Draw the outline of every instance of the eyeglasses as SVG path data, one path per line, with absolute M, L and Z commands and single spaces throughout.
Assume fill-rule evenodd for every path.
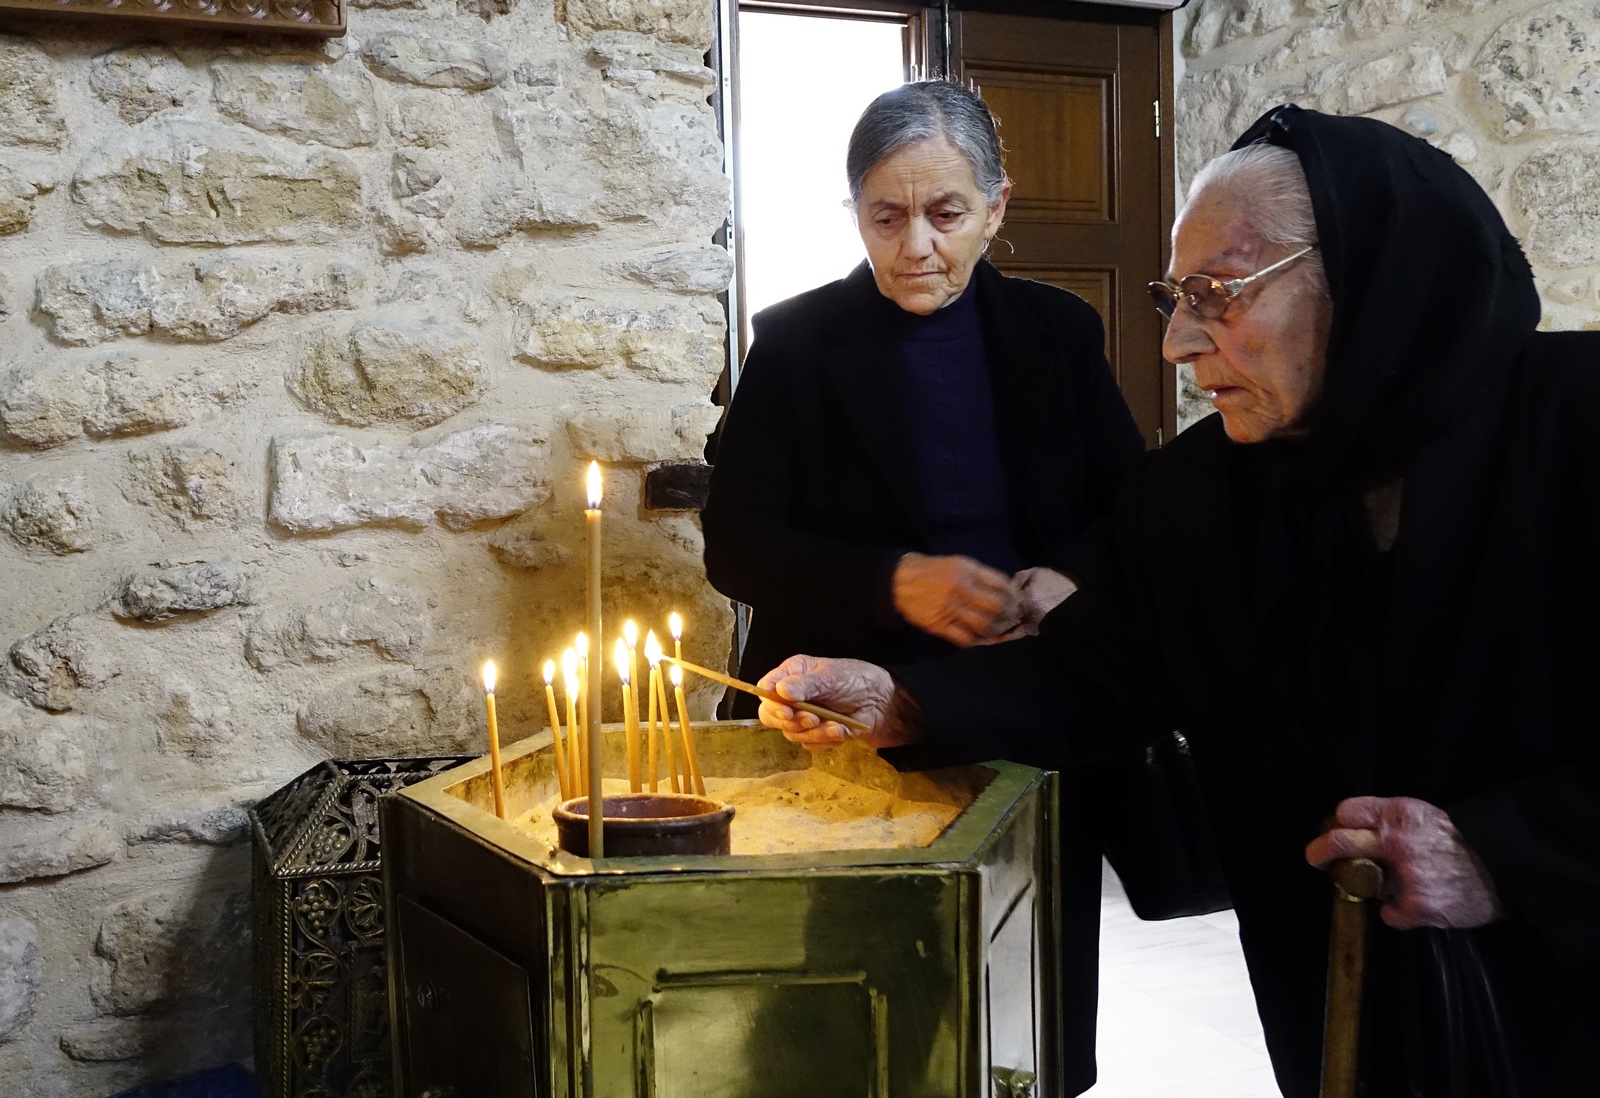
M 1282 268 L 1315 250 L 1317 245 L 1313 244 L 1247 277 L 1225 281 L 1201 274 L 1185 276 L 1176 283 L 1161 281 L 1148 283 L 1149 292 L 1158 310 L 1170 320 L 1180 301 L 1185 301 L 1198 316 L 1207 320 L 1219 319 L 1232 301 L 1250 284 Z

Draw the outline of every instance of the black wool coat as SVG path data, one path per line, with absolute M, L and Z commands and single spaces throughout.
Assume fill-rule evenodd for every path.
M 741 669 L 752 682 L 794 653 L 845 656 L 882 663 L 927 658 L 956 650 L 904 622 L 893 608 L 890 584 L 895 563 L 907 552 L 929 552 L 905 415 L 898 344 L 900 308 L 877 291 L 869 266 L 864 262 L 848 276 L 764 310 L 754 318 L 755 337 L 715 452 L 709 497 L 702 513 L 707 575 L 714 588 L 755 610 Z M 1121 482 L 1144 446 L 1104 356 L 1104 329 L 1097 313 L 1078 297 L 1049 285 L 1005 276 L 981 260 L 974 273 L 992 380 L 996 425 L 1007 483 L 1014 543 L 1028 566 L 1047 565 L 1080 578 L 1093 568 L 1092 540 L 1084 532 L 1109 516 Z
M 1507 918 L 1483 929 L 1451 933 L 1473 941 L 1496 989 L 1523 1098 L 1566 1098 L 1595 1091 L 1592 1044 L 1600 1023 L 1600 458 L 1592 439 L 1593 410 L 1600 406 L 1600 334 L 1534 334 L 1517 359 L 1509 389 L 1412 463 L 1394 554 L 1389 623 L 1380 662 L 1385 723 L 1376 746 L 1381 765 L 1365 777 L 1353 773 L 1301 704 L 1276 692 L 1266 671 L 1273 663 L 1254 604 L 1259 574 L 1251 447 L 1230 443 L 1213 415 L 1145 459 L 1118 509 L 1108 581 L 1074 595 L 1047 618 L 1039 637 L 891 670 L 923 710 L 931 747 L 951 761 L 1021 756 L 1062 767 L 1115 755 L 1181 726 L 1189 740 L 1241 928 L 1241 938 L 1279 1084 L 1286 1098 L 1315 1098 L 1318 1082 L 1332 892 L 1327 877 L 1306 863 L 1303 850 L 1342 799 L 1354 795 L 1412 796 L 1444 808 L 1497 885 Z M 1374 922 L 1364 1020 L 1364 1094 L 1462 1098 L 1478 1091 L 1405 1066 L 1418 1052 L 1415 1036 L 1440 1020 L 1419 957 L 1434 931 L 1396 931 Z M 1459 499 L 1428 491 L 1428 464 L 1481 472 Z

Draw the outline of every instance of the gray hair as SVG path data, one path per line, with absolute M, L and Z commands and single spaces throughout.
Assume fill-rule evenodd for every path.
M 941 80 L 909 83 L 878 96 L 864 111 L 854 128 L 848 146 L 846 168 L 852 204 L 860 201 L 863 177 L 882 160 L 903 147 L 919 141 L 944 137 L 966 157 L 985 202 L 992 207 L 1000 200 L 1006 179 L 996 122 L 982 98 L 956 84 Z
M 1307 179 L 1299 157 L 1291 150 L 1262 142 L 1221 154 L 1207 163 L 1196 175 L 1189 188 L 1187 203 L 1209 189 L 1224 189 L 1242 201 L 1250 211 L 1248 226 L 1266 243 L 1294 249 L 1318 242 L 1318 232 Z M 1326 292 L 1326 278 L 1320 254 L 1314 251 L 1299 262 Z

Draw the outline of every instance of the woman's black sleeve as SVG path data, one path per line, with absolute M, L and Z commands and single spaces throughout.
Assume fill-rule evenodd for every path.
M 758 335 L 749 352 L 738 390 L 727 415 L 712 474 L 710 493 L 702 514 L 707 578 L 720 593 L 758 609 L 804 613 L 828 618 L 836 628 L 898 622 L 890 592 L 893 569 L 905 550 L 858 544 L 797 525 L 793 517 L 803 481 L 803 466 L 822 439 L 807 435 L 814 410 L 792 382 L 789 364 L 772 340 Z
M 1052 768 L 1129 755 L 1183 724 L 1161 660 L 1156 602 L 1137 535 L 1139 498 L 1137 473 L 1121 505 L 1112 531 L 1111 562 L 1106 581 L 1076 593 L 1045 618 L 1038 636 L 996 645 L 971 648 L 953 656 L 889 669 L 899 687 L 907 692 L 920 708 L 924 737 L 917 758 L 949 765 L 1006 757 Z

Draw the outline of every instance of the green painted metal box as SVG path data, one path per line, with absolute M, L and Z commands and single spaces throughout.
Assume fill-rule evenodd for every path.
M 1055 775 L 1002 761 L 943 775 L 977 790 L 975 799 L 932 844 L 924 848 L 764 856 L 586 859 L 561 852 L 493 814 L 487 759 L 477 759 L 396 793 L 381 803 L 397 1094 L 413 1098 L 1011 1098 L 1055 1094 L 1058 1065 L 1055 964 L 1058 945 Z M 758 724 L 725 721 L 697 731 L 706 775 L 755 776 L 811 766 L 811 756 Z M 555 792 L 550 736 L 543 731 L 504 752 L 508 810 L 515 817 Z M 607 773 L 622 773 L 622 738 L 613 732 L 605 745 Z

